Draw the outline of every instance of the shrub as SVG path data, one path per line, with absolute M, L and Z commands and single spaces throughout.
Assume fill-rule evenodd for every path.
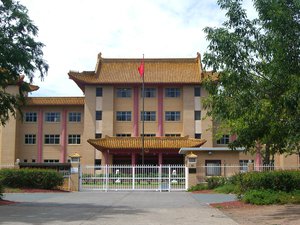
M 300 191 L 288 192 L 290 193 L 280 191 L 266 190 L 250 190 L 246 192 L 245 193 L 242 199 L 247 203 L 249 203 L 259 205 L 281 204 L 288 204 L 286 203 L 299 204 L 300 202 Z
M 223 177 L 210 177 L 206 179 L 208 185 L 208 189 L 213 189 L 220 186 L 224 185 L 226 183 L 227 179 Z
M 254 190 L 267 189 L 276 191 L 291 192 L 295 190 L 300 190 L 300 171 L 267 171 L 265 172 L 252 172 L 248 173 L 238 174 L 232 177 L 229 181 L 230 183 L 235 184 L 239 188 L 242 193 L 246 192 L 248 190 Z
M 0 178 L 0 200 L 3 198 L 4 186 L 3 187 L 1 176 Z
M 3 169 L 1 170 L 0 171 L 0 178 L 2 175 L 3 179 L 3 185 L 14 188 L 34 188 L 49 189 L 53 189 L 63 184 L 63 176 L 59 173 L 54 170 L 42 169 Z
M 219 193 L 223 193 L 227 194 L 232 193 L 237 193 L 237 189 L 235 185 L 231 184 L 225 184 L 223 185 L 218 187 L 213 190 Z
M 188 191 L 192 191 L 207 190 L 208 188 L 208 187 L 206 183 L 200 183 L 196 185 L 189 188 Z

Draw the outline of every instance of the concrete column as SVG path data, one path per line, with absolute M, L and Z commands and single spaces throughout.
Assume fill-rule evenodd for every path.
M 38 125 L 37 142 L 38 151 L 37 154 L 37 163 L 42 163 L 42 158 L 43 158 L 42 154 L 43 148 L 43 118 L 44 120 L 43 115 L 43 111 L 41 108 L 38 113 Z
M 131 153 L 131 162 L 132 166 L 136 165 L 136 153 Z
M 133 99 L 134 103 L 133 104 L 133 137 L 138 137 L 139 135 L 139 87 L 134 87 L 133 92 L 134 92 L 133 95 L 134 93 Z
M 161 165 L 163 164 L 163 155 L 164 154 L 160 153 L 158 155 L 158 164 Z
M 65 163 L 66 161 L 67 142 L 67 110 L 63 110 L 62 112 L 62 116 L 61 131 L 61 152 L 60 161 L 61 163 Z
M 158 116 L 158 127 L 157 136 L 159 137 L 163 136 L 163 87 L 158 87 L 158 114 L 157 112 Z

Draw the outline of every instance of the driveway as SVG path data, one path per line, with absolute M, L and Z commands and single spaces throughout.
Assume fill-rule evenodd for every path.
M 102 192 L 75 192 L 73 193 L 39 193 L 27 194 L 25 193 L 5 194 L 5 199 L 20 202 L 16 204 L 0 206 L 0 224 L 12 224 L 16 225 L 21 224 L 80 224 L 84 225 L 93 224 L 101 224 L 114 225 L 118 224 L 127 225 L 174 225 L 178 224 L 182 225 L 209 224 L 235 225 L 238 224 L 218 210 L 212 208 L 202 201 L 194 197 L 192 193 L 178 192 L 110 192 L 106 193 Z

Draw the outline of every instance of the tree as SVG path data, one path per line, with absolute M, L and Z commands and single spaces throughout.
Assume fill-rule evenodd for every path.
M 299 152 L 300 134 L 300 0 L 254 0 L 254 6 L 258 13 L 258 18 L 250 20 L 247 16 L 246 10 L 242 8 L 242 0 L 219 0 L 218 3 L 221 9 L 226 10 L 227 19 L 220 28 L 214 28 L 206 27 L 204 30 L 209 41 L 208 52 L 204 54 L 204 64 L 218 74 L 218 82 L 208 78 L 205 85 L 210 95 L 205 104 L 209 110 L 209 114 L 222 126 L 229 130 L 231 134 L 237 134 L 237 139 L 230 144 L 230 148 L 244 147 L 248 150 L 263 145 L 265 149 L 265 163 L 269 162 L 270 156 L 276 153 L 291 152 Z
M 38 33 L 38 28 L 33 23 L 27 15 L 28 11 L 24 6 L 13 0 L 1 0 L 0 3 L 0 123 L 4 126 L 11 114 L 15 116 L 17 111 L 24 102 L 24 95 L 29 89 L 29 85 L 21 80 L 20 79 L 20 75 L 25 74 L 32 83 L 34 76 L 34 72 L 38 69 L 41 80 L 45 76 L 48 70 L 48 64 L 43 59 L 43 54 L 42 49 L 44 45 L 40 42 L 34 41 Z M 17 84 L 20 86 L 18 95 L 14 95 L 5 91 L 8 85 L 12 85 L 13 84 Z

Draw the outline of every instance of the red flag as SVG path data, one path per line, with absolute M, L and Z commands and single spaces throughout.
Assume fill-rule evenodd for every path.
M 138 69 L 141 79 L 144 75 L 144 58 L 143 58 L 139 67 L 138 68 Z

